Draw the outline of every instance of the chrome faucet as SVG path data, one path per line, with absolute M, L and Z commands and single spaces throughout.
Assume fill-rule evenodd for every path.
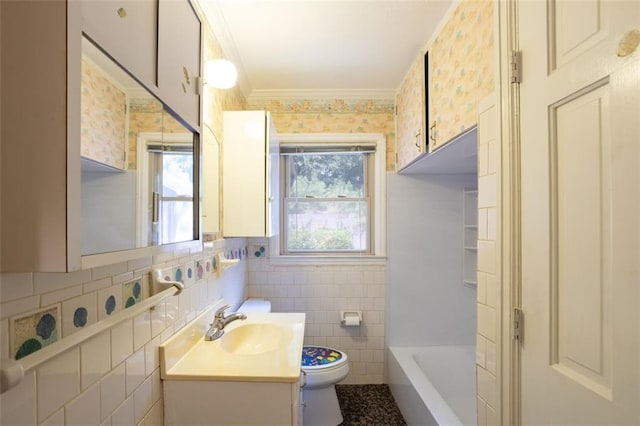
M 205 335 L 205 341 L 212 341 L 217 339 L 221 337 L 224 333 L 224 327 L 231 322 L 239 319 L 243 320 L 247 318 L 245 314 L 237 312 L 225 317 L 224 312 L 233 305 L 226 305 L 216 310 L 214 317 L 214 322 L 210 324 L 210 328 Z

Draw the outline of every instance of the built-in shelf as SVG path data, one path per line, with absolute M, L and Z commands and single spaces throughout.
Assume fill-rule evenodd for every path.
M 477 189 L 468 189 L 463 192 L 463 257 L 463 285 L 477 287 L 477 250 L 478 228 L 477 217 L 478 219 L 477 208 Z
M 397 172 L 402 175 L 421 174 L 477 174 L 477 127 L 474 126 L 432 152 L 422 154 Z

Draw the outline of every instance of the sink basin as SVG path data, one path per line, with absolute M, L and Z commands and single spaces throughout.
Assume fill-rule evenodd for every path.
M 225 332 L 221 339 L 221 348 L 226 352 L 238 355 L 256 355 L 266 353 L 285 346 L 291 338 L 291 330 L 275 324 L 267 323 L 253 323 L 251 324 L 241 325 Z
M 305 314 L 301 313 L 250 313 L 245 320 L 233 321 L 226 326 L 222 337 L 213 341 L 204 340 L 204 336 L 215 310 L 215 306 L 198 316 L 189 326 L 185 327 L 160 346 L 160 356 L 161 378 L 165 380 L 190 381 L 224 381 L 284 383 L 296 383 L 300 380 L 301 356 L 304 335 Z

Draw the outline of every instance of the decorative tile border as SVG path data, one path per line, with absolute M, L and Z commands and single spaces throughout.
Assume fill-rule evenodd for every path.
M 11 330 L 10 334 L 12 339 L 11 354 L 15 359 L 19 359 L 55 342 L 60 338 L 60 305 L 55 305 L 11 320 Z
M 302 99 L 263 99 L 251 99 L 247 109 L 267 110 L 273 113 L 302 113 L 306 112 L 313 113 L 388 113 L 394 113 L 395 109 L 395 103 L 394 99 L 328 99 L 324 98 Z

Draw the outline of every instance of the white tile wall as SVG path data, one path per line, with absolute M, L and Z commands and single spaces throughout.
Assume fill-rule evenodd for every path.
M 113 321 L 117 318 L 118 309 L 109 318 L 104 311 L 104 301 L 107 294 L 122 294 L 122 283 L 149 272 L 151 268 L 184 267 L 186 288 L 181 295 L 166 299 L 150 310 L 120 322 L 39 366 L 36 371 L 28 374 L 18 386 L 0 395 L 0 424 L 57 425 L 162 425 L 163 411 L 162 386 L 160 378 L 158 347 L 195 316 L 223 297 L 230 303 L 240 303 L 246 292 L 246 259 L 217 278 L 211 272 L 198 281 L 193 274 L 194 261 L 213 256 L 217 250 L 245 247 L 246 239 L 235 239 L 216 242 L 215 249 L 194 253 L 167 253 L 157 256 L 66 274 L 1 274 L 0 279 L 0 340 L 3 358 L 10 357 L 9 348 L 11 341 L 9 324 L 13 318 L 45 308 L 44 303 L 58 303 L 62 310 L 59 327 L 62 340 L 73 332 L 73 313 L 78 306 L 90 306 L 93 313 L 88 322 L 92 323 L 106 319 Z M 193 269 L 191 277 L 186 275 L 189 268 Z
M 350 366 L 350 373 L 343 383 L 383 383 L 384 359 L 385 288 L 386 274 L 384 264 L 369 265 L 275 266 L 270 264 L 268 258 L 255 257 L 254 253 L 261 246 L 265 246 L 265 253 L 269 253 L 268 240 L 256 239 L 249 242 L 249 273 L 248 296 L 269 299 L 274 312 L 302 312 L 306 313 L 305 344 L 330 346 L 347 353 Z M 355 309 L 363 311 L 363 325 L 359 327 L 340 327 L 340 310 Z
M 497 397 L 499 380 L 497 348 L 500 344 L 500 334 L 498 329 L 500 306 L 498 280 L 498 266 L 499 241 L 497 233 L 498 225 L 497 211 L 499 200 L 499 126 L 498 113 L 495 97 L 489 97 L 481 102 L 479 117 L 479 152 L 483 153 L 479 158 L 479 191 L 478 198 L 479 216 L 478 270 L 477 317 L 477 389 L 477 403 L 478 425 L 499 425 L 500 402 Z

